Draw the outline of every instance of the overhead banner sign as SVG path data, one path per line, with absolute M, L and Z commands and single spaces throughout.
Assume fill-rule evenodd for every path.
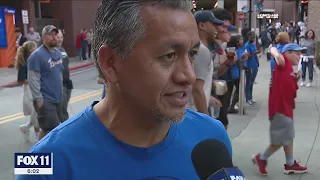
M 279 18 L 279 14 L 267 14 L 261 13 L 257 15 L 257 18 L 260 19 L 266 18 L 267 19 L 278 19 Z
M 1 9 L 0 7 L 0 48 L 6 48 L 7 46 L 6 30 L 5 21 L 4 9 Z
M 9 14 L 14 14 L 15 16 L 16 10 L 14 8 L 0 7 L 0 48 L 7 48 L 8 46 L 7 38 L 6 25 L 6 15 Z M 14 23 L 15 25 L 15 22 Z

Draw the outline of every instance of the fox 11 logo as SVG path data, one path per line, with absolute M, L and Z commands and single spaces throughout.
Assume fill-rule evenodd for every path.
M 52 175 L 53 173 L 53 153 L 15 153 L 15 161 L 14 174 L 19 175 Z

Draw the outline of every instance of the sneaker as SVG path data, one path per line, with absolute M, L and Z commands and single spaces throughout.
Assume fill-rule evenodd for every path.
M 307 83 L 306 87 L 311 87 L 312 85 L 310 81 L 309 83 Z
M 29 133 L 29 128 L 27 124 L 23 124 L 25 125 L 20 125 L 20 129 L 21 133 L 25 134 Z
M 234 109 L 238 110 L 239 108 L 240 107 L 236 104 L 234 107 Z
M 23 135 L 23 138 L 28 145 L 30 142 L 30 130 L 27 124 L 23 124 L 25 125 L 20 125 L 20 130 Z
M 251 100 L 252 105 L 253 104 L 256 104 L 258 102 Z
M 306 166 L 302 166 L 297 162 L 295 161 L 293 165 L 291 166 L 289 166 L 285 164 L 284 167 L 284 173 L 287 174 L 301 174 L 307 172 L 307 168 Z
M 254 155 L 252 158 L 252 160 L 253 164 L 257 166 L 258 168 L 259 173 L 264 176 L 267 176 L 268 174 L 267 170 L 266 172 L 267 160 L 261 160 L 260 158 L 260 154 L 256 154 L 258 155 Z
M 300 87 L 302 87 L 306 85 L 304 84 L 306 83 L 302 82 L 300 83 Z
M 231 107 L 229 107 L 227 111 L 227 113 L 234 114 L 238 113 L 238 110 L 235 109 Z
M 252 100 L 248 100 L 247 103 L 247 105 L 251 106 L 255 104 L 256 104 L 256 102 Z

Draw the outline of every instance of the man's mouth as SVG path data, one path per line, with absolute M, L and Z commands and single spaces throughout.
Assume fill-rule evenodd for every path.
M 181 98 L 185 96 L 186 94 L 186 92 L 177 92 L 170 95 L 176 98 Z

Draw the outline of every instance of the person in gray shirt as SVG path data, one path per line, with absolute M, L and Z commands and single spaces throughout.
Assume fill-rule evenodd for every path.
M 199 112 L 210 115 L 208 109 L 211 96 L 213 70 L 212 52 L 208 49 L 209 43 L 215 40 L 217 32 L 217 28 L 223 24 L 223 22 L 215 17 L 212 12 L 204 10 L 195 13 L 194 16 L 198 25 L 198 30 L 201 43 L 199 50 L 194 62 L 194 69 L 196 76 L 196 81 L 192 87 L 192 96 L 190 96 L 189 107 Z M 221 102 L 213 97 L 214 106 L 221 106 Z
M 316 43 L 315 38 L 315 34 L 313 30 L 311 29 L 307 31 L 305 35 L 306 38 L 302 40 L 300 46 L 306 48 L 306 52 L 303 54 L 302 63 L 302 81 L 300 85 L 301 87 L 306 85 L 308 87 L 312 86 L 313 76 L 313 67 L 314 63 L 316 63 L 317 56 Z M 305 84 L 306 72 L 307 68 L 308 69 L 309 77 L 309 83 Z
M 26 36 L 26 39 L 27 37 L 28 41 L 32 41 L 36 42 L 38 46 L 39 46 L 41 42 L 41 38 L 38 32 L 35 32 L 35 31 L 33 27 L 31 27 L 30 26 L 29 31 Z
M 63 67 L 64 67 L 62 75 L 63 81 L 63 93 L 61 105 L 61 110 L 60 117 L 59 117 L 61 121 L 62 122 L 68 119 L 69 119 L 68 108 L 69 101 L 71 96 L 71 94 L 73 87 L 73 83 L 71 79 L 70 78 L 69 63 L 69 59 L 68 55 L 66 51 L 62 46 L 64 38 L 61 30 L 59 30 L 59 32 L 57 35 L 57 45 L 62 55 L 63 61 Z
M 30 55 L 27 61 L 28 63 L 28 76 L 29 84 L 33 99 L 34 103 L 34 107 L 37 113 L 38 122 L 41 129 L 39 136 L 39 139 L 41 139 L 49 132 L 53 129 L 60 124 L 60 112 L 61 114 L 60 104 L 62 100 L 62 70 L 63 72 L 62 56 L 61 52 L 56 48 L 57 44 L 57 37 L 58 29 L 52 25 L 48 25 L 43 28 L 42 33 L 43 45 L 41 46 Z

